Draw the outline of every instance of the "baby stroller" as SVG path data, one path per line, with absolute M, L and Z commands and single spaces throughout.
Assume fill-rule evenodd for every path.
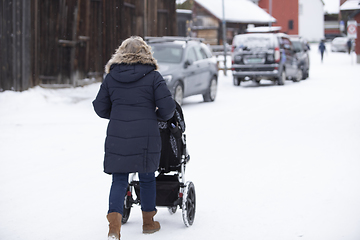
M 190 157 L 187 152 L 186 145 L 185 124 L 181 106 L 177 104 L 173 118 L 165 122 L 163 121 L 158 121 L 162 142 L 162 147 L 159 167 L 157 171 L 156 184 L 156 206 L 167 207 L 170 213 L 173 214 L 176 212 L 178 207 L 182 210 L 182 216 L 184 224 L 188 227 L 192 225 L 194 221 L 196 204 L 195 189 L 194 184 L 190 181 L 185 182 L 185 168 L 190 159 Z M 138 180 L 135 180 L 137 175 L 135 174 L 130 174 L 128 186 L 124 201 L 124 207 L 122 219 L 122 223 L 125 224 L 129 218 L 132 206 L 134 204 L 140 205 L 140 185 Z

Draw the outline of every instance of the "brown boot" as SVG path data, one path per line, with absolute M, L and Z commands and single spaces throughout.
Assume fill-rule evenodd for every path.
M 109 222 L 109 228 L 108 239 L 119 240 L 120 240 L 120 232 L 122 216 L 120 213 L 114 212 L 112 212 L 107 215 L 107 218 Z
M 143 233 L 148 234 L 153 233 L 160 230 L 160 226 L 159 222 L 153 220 L 154 215 L 155 217 L 156 211 L 148 212 L 146 212 L 142 211 L 143 221 Z

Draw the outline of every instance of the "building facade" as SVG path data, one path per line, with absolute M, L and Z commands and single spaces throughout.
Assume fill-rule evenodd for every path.
M 299 0 L 299 35 L 300 35 L 309 41 L 315 41 L 317 42 L 324 38 L 324 3 L 320 0 Z
M 356 38 L 354 39 L 355 43 L 355 50 L 357 61 L 357 63 L 360 63 L 360 0 L 348 0 L 341 3 L 340 9 L 341 17 L 342 19 L 345 23 L 350 20 L 355 21 L 357 22 L 356 29 Z M 346 23 L 345 28 L 347 33 L 348 33 L 349 29 Z
M 277 20 L 276 23 L 272 24 L 274 26 L 281 26 L 281 31 L 287 34 L 295 35 L 299 35 L 299 0 L 259 0 L 257 5 L 266 11 Z

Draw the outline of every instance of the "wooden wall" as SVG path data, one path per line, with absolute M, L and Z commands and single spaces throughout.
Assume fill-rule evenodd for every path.
M 32 77 L 30 69 L 30 53 L 31 55 L 30 46 L 31 39 L 30 20 L 30 2 L 25 0 L 11 0 L 13 1 L 0 0 L 0 13 L 2 20 L 0 24 L 0 64 L 1 68 L 0 75 L 0 91 L 7 90 L 13 90 L 18 91 L 29 88 L 32 81 Z
M 176 12 L 176 0 L 171 0 L 1 0 L 0 11 L 3 19 L 0 30 L 1 35 L 0 56 L 1 72 L 0 91 L 12 89 L 18 91 L 25 90 L 32 86 L 43 84 L 58 84 L 68 86 L 76 86 L 78 79 L 93 77 L 102 78 L 104 66 L 121 42 L 132 35 L 147 36 L 154 36 L 177 35 Z

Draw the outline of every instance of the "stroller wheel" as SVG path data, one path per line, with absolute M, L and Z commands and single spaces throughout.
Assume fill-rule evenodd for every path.
M 124 224 L 128 221 L 131 209 L 132 208 L 126 208 L 124 207 L 123 211 L 122 222 L 121 220 L 122 224 Z
M 177 209 L 177 206 L 170 206 L 172 207 L 168 207 L 168 210 L 171 215 L 176 213 Z
M 196 203 L 195 188 L 193 183 L 189 181 L 190 182 L 187 182 L 183 193 L 182 208 L 182 212 L 183 220 L 184 224 L 188 227 L 192 225 L 194 221 L 196 208 Z
M 121 223 L 124 224 L 128 221 L 130 215 L 132 203 L 132 196 L 127 194 L 126 194 L 124 199 L 123 214 Z M 128 187 L 127 191 L 128 193 L 130 192 L 130 188 Z

